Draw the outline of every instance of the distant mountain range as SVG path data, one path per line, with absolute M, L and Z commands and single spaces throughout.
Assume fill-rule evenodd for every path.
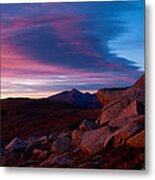
M 62 102 L 67 103 L 79 108 L 86 109 L 97 109 L 102 107 L 102 106 L 96 95 L 97 94 L 91 94 L 87 92 L 85 93 L 83 93 L 76 89 L 73 89 L 69 91 L 65 91 L 55 95 L 51 96 L 46 99 L 51 100 L 55 102 Z

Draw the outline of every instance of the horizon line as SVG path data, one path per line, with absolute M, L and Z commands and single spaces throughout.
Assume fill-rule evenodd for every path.
M 0 100 L 11 99 L 45 99 L 52 96 L 57 95 L 59 94 L 67 91 L 70 92 L 75 89 L 76 90 L 84 94 L 87 93 L 92 94 L 96 94 L 99 89 L 98 89 L 96 90 L 81 90 L 77 88 L 73 88 L 71 89 L 65 90 L 61 90 L 54 93 L 52 93 L 48 95 L 49 94 L 45 95 L 39 95 L 37 96 L 33 95 L 29 95 L 25 96 L 27 95 L 19 96 L 7 96 L 3 97 L 1 96 Z M 102 89 L 123 89 L 131 87 L 132 86 L 128 86 L 124 87 L 112 87 L 106 88 L 108 87 L 103 88 L 99 88 Z

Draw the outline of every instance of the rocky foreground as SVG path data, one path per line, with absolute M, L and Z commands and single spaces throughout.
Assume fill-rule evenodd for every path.
M 43 136 L 34 136 L 27 139 L 22 139 L 19 137 L 14 138 L 11 142 L 6 145 L 4 141 L 1 140 L 1 166 L 38 167 L 50 167 L 73 168 L 84 168 L 115 169 L 145 169 L 145 154 L 144 150 L 145 128 L 144 114 L 145 110 L 144 93 L 145 93 L 144 78 L 144 74 L 132 87 L 120 90 L 118 97 L 118 93 L 113 93 L 111 97 L 104 93 L 104 90 L 99 90 L 97 95 L 104 107 L 100 116 L 96 121 L 84 120 L 79 126 L 79 128 L 71 131 L 66 131 L 58 133 L 53 132 L 53 133 Z M 107 103 L 105 107 L 105 102 Z

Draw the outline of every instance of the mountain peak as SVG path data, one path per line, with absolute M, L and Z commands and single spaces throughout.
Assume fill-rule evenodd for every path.
M 74 88 L 69 92 L 74 93 L 79 93 L 80 91 Z
M 78 90 L 74 88 L 71 90 L 62 92 L 53 96 L 52 96 L 47 99 L 57 102 L 62 102 L 70 104 L 74 106 L 75 107 L 86 109 L 94 109 L 101 108 L 101 105 L 96 95 L 92 95 L 88 93 L 83 93 Z

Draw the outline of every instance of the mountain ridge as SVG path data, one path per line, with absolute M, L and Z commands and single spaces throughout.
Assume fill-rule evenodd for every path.
M 69 91 L 64 91 L 58 94 L 51 96 L 50 96 L 46 99 L 51 100 L 57 102 L 65 102 L 69 104 L 71 104 L 79 108 L 90 109 L 94 109 L 101 108 L 102 106 L 97 97 L 96 94 L 91 94 L 87 92 L 85 93 L 83 93 L 76 89 L 73 89 Z

